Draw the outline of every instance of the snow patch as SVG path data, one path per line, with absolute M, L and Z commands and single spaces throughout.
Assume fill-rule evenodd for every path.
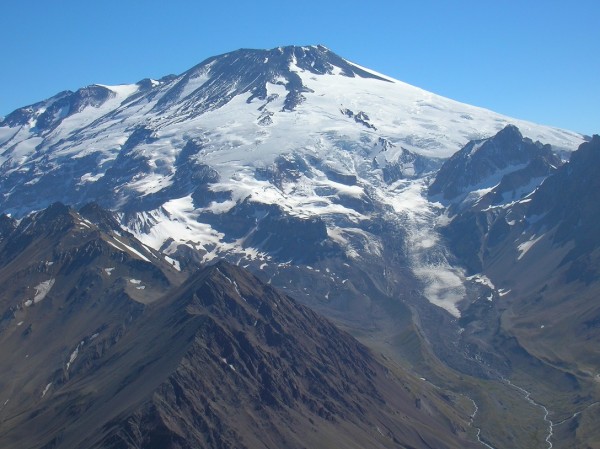
M 79 351 L 84 345 L 84 341 L 81 341 L 77 346 L 75 350 L 72 352 L 66 365 L 66 370 L 68 371 L 73 363 L 76 359 L 78 357 Z
M 112 238 L 119 244 L 117 244 L 112 242 L 108 240 L 107 239 L 107 243 L 114 247 L 116 249 L 122 252 L 127 252 L 131 253 L 135 255 L 141 259 L 147 262 L 151 261 L 141 253 L 130 246 L 125 244 L 115 237 Z
M 535 235 L 531 237 L 531 239 L 518 245 L 517 250 L 518 248 L 519 254 L 516 260 L 521 260 L 526 253 L 539 241 L 544 237 L 544 233 L 536 238 Z
M 480 274 L 476 274 L 465 278 L 467 279 L 466 280 L 475 282 L 479 284 L 483 285 L 495 291 L 495 287 L 493 283 L 486 275 Z
M 105 173 L 100 173 L 94 174 L 90 173 L 86 173 L 80 177 L 80 182 L 81 184 L 88 183 L 92 183 L 97 181 L 103 177 Z
M 36 293 L 33 299 L 33 303 L 38 303 L 42 301 L 47 295 L 55 283 L 55 279 L 51 279 L 41 283 L 35 287 Z
M 221 361 L 228 366 L 231 370 L 236 371 L 236 370 L 233 364 L 229 363 L 227 359 L 225 358 L 221 358 Z
M 52 382 L 51 382 L 47 384 L 44 389 L 41 396 L 43 398 L 47 393 L 52 385 Z

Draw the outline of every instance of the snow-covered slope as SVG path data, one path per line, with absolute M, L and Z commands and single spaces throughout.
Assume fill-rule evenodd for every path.
M 386 295 L 394 294 L 396 279 L 389 277 L 384 266 L 410 264 L 431 300 L 456 314 L 462 290 L 454 269 L 447 271 L 444 253 L 416 253 L 410 239 L 425 239 L 424 249 L 437 238 L 433 229 L 439 206 L 424 199 L 426 176 L 469 141 L 492 136 L 509 124 L 516 125 L 524 136 L 553 146 L 555 150 L 573 151 L 583 140 L 579 134 L 517 120 L 435 95 L 346 61 L 323 46 L 277 48 L 270 50 L 241 50 L 208 59 L 182 74 L 123 86 L 91 86 L 75 92 L 64 92 L 52 98 L 11 113 L 0 125 L 0 204 L 4 211 L 19 215 L 59 200 L 74 205 L 94 200 L 119 212 L 122 220 L 142 241 L 175 257 L 183 254 L 204 262 L 224 255 L 263 270 L 274 283 L 286 283 L 289 277 L 278 278 L 290 261 L 310 272 L 310 283 L 320 278 L 325 299 L 364 288 L 352 285 L 347 260 L 359 261 L 368 276 Z M 335 276 L 312 268 L 327 259 L 327 269 L 336 266 Z M 298 295 L 306 285 L 294 283 Z
M 144 182 L 130 179 L 126 186 L 139 193 L 148 193 L 170 183 L 175 157 L 190 139 L 201 139 L 203 143 L 202 159 L 205 164 L 218 167 L 222 176 L 228 178 L 238 170 L 272 163 L 277 155 L 299 151 L 320 157 L 343 171 L 355 171 L 354 164 L 346 158 L 340 161 L 333 152 L 361 156 L 369 161 L 385 150 L 385 156 L 376 158 L 378 162 L 394 162 L 403 148 L 426 156 L 448 157 L 470 140 L 491 136 L 510 123 L 515 124 L 525 136 L 551 144 L 556 148 L 573 150 L 581 141 L 581 135 L 508 118 L 489 111 L 456 102 L 361 68 L 338 57 L 323 47 L 286 47 L 268 51 L 242 50 L 207 60 L 179 76 L 125 86 L 91 86 L 72 93 L 63 93 L 43 102 L 13 112 L 1 124 L 3 174 L 42 163 L 51 164 L 67 157 L 79 161 L 94 154 L 97 164 L 82 167 L 75 173 L 81 186 L 97 183 L 124 149 L 134 150 L 140 158 L 149 161 Z M 32 185 L 45 174 L 33 172 L 26 179 Z M 144 140 L 134 132 L 142 127 L 151 130 Z M 377 145 L 381 137 L 395 146 Z

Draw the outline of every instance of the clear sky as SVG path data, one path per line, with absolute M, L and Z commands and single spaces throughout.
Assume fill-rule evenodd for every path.
M 69 88 L 73 90 L 91 84 L 122 84 L 184 71 L 208 57 L 241 48 L 271 48 L 283 45 L 322 44 L 349 60 L 438 94 L 515 117 L 590 134 L 600 132 L 600 0 L 503 0 L 406 0 L 323 0 L 277 1 L 107 0 L 96 2 L 65 0 L 5 0 L 0 9 L 0 116 Z

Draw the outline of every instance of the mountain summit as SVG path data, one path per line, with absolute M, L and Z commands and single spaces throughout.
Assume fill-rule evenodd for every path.
M 168 109 L 172 104 L 184 101 L 183 110 L 198 115 L 210 110 L 218 109 L 238 95 L 250 94 L 246 101 L 250 103 L 254 100 L 270 102 L 276 99 L 275 94 L 269 92 L 268 84 L 284 87 L 286 92 L 284 96 L 282 111 L 292 111 L 297 105 L 305 100 L 303 93 L 312 92 L 304 83 L 298 71 L 318 75 L 339 75 L 349 77 L 369 78 L 386 81 L 386 79 L 356 66 L 348 62 L 323 46 L 297 47 L 288 46 L 269 50 L 256 50 L 244 49 L 210 58 L 186 72 L 181 79 L 167 90 L 157 103 L 156 111 Z M 198 83 L 199 87 L 187 95 L 183 95 L 188 85 Z M 206 81 L 200 85 L 198 79 Z

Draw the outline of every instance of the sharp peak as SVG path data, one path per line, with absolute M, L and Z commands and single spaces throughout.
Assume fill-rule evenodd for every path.
M 50 217 L 71 215 L 70 214 L 75 211 L 70 207 L 59 201 L 53 203 L 49 205 L 44 209 L 40 211 L 34 213 L 35 215 L 40 216 L 46 216 Z
M 576 162 L 584 160 L 588 160 L 590 158 L 597 158 L 600 153 L 600 135 L 594 134 L 589 140 L 583 143 L 579 146 L 577 150 L 572 153 L 569 162 Z
M 231 263 L 223 259 L 219 259 L 213 263 L 208 264 L 200 268 L 187 279 L 186 284 L 193 288 L 197 288 L 202 285 L 226 282 L 225 285 L 231 284 L 235 280 L 241 285 L 248 282 L 254 285 L 269 289 L 272 288 L 266 284 L 246 269 Z
M 24 231 L 29 229 L 40 230 L 48 230 L 61 231 L 73 225 L 76 221 L 79 214 L 72 208 L 60 202 L 56 202 L 51 204 L 42 210 L 34 211 L 24 217 L 18 226 Z
M 523 142 L 531 144 L 534 144 L 540 148 L 545 147 L 550 148 L 550 145 L 545 145 L 539 141 L 535 141 L 528 137 L 524 136 L 520 129 L 516 125 L 512 124 L 507 124 L 504 128 L 499 131 L 493 136 L 487 139 L 491 141 L 512 142 Z
M 494 136 L 492 137 L 508 135 L 512 135 L 516 137 L 522 138 L 522 134 L 517 126 L 513 124 L 508 124 Z
M 488 136 L 484 138 L 474 139 L 468 142 L 460 151 L 470 151 L 470 148 L 476 145 L 481 144 L 485 144 L 489 142 L 493 142 L 511 140 L 520 141 L 526 138 L 522 134 L 520 130 L 516 125 L 512 124 L 507 124 L 505 127 L 499 130 L 494 134 Z
M 207 274 L 212 275 L 219 273 L 227 276 L 231 275 L 236 276 L 240 275 L 245 276 L 252 276 L 250 272 L 240 267 L 229 262 L 224 259 L 218 259 L 215 263 L 205 266 L 202 271 Z

